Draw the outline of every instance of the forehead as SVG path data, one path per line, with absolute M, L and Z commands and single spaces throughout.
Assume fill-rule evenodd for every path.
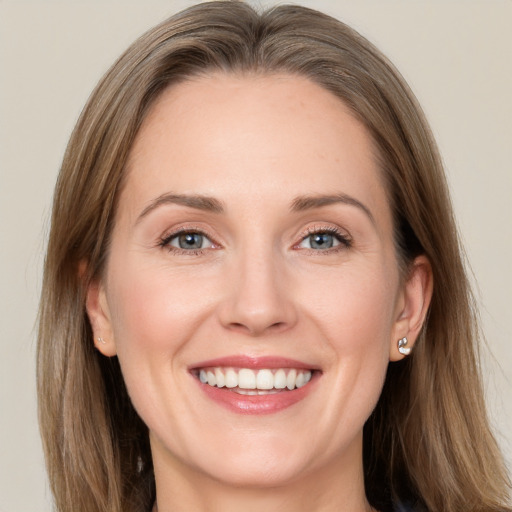
M 382 202 L 385 193 L 372 141 L 366 129 L 336 96 L 306 78 L 289 75 L 237 75 L 217 73 L 212 75 L 193 79 L 168 87 L 153 104 L 136 138 L 130 154 L 124 196 L 130 196 L 130 203 L 148 201 L 162 193 L 173 192 L 212 195 L 227 199 L 235 193 L 239 197 L 241 182 L 254 199 L 265 196 L 285 200 L 287 196 L 330 192 L 355 193 L 374 203 Z

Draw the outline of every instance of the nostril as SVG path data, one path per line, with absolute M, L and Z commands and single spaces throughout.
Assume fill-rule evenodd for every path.
M 278 322 L 272 323 L 269 325 L 258 325 L 254 323 L 249 323 L 245 324 L 240 322 L 231 322 L 229 325 L 230 329 L 247 334 L 254 336 L 258 336 L 265 333 L 272 332 L 278 332 L 286 328 L 286 322 Z
M 276 322 L 268 327 L 269 330 L 278 331 L 285 327 L 287 323 L 279 321 L 281 322 Z

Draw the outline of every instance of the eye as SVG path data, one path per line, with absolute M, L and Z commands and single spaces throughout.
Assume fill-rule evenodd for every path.
M 185 251 L 195 251 L 210 248 L 214 246 L 210 239 L 203 233 L 195 231 L 182 231 L 180 232 L 171 234 L 161 241 L 161 245 L 170 249 L 174 248 Z
M 298 245 L 299 248 L 311 249 L 315 250 L 324 251 L 343 245 L 345 247 L 350 247 L 350 241 L 348 237 L 340 233 L 336 230 L 323 230 L 315 231 L 304 237 Z

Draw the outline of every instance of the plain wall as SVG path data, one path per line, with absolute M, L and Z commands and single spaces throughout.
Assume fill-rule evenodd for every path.
M 2 355 L 0 365 L 0 512 L 50 511 L 51 499 L 47 486 L 37 425 L 35 393 L 35 322 L 53 188 L 66 143 L 75 122 L 93 86 L 117 56 L 144 30 L 193 1 L 56 1 L 0 0 L 0 298 Z M 392 0 L 322 0 L 297 2 L 323 10 L 356 27 L 394 61 L 419 97 L 434 130 L 445 162 L 459 225 L 474 275 L 488 347 L 484 347 L 484 365 L 488 402 L 496 432 L 510 466 L 512 462 L 512 193 L 512 2 L 508 0 Z

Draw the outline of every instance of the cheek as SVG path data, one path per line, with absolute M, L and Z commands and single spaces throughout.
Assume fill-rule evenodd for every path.
M 392 273 L 376 272 L 366 269 L 367 272 L 344 276 L 338 280 L 331 280 L 329 289 L 332 291 L 320 302 L 322 296 L 318 295 L 310 302 L 316 302 L 318 315 L 321 315 L 322 321 L 318 322 L 324 338 L 328 341 L 332 362 L 331 387 L 332 391 L 329 418 L 344 418 L 339 425 L 339 435 L 344 430 L 356 431 L 367 419 L 374 407 L 380 395 L 389 362 L 389 345 L 393 331 L 397 284 L 397 279 Z
M 307 307 L 313 316 L 319 320 L 318 324 L 325 329 L 331 343 L 346 353 L 352 354 L 363 353 L 368 350 L 376 348 L 389 340 L 389 336 L 394 322 L 394 313 L 397 294 L 397 272 L 387 271 L 384 265 L 373 268 L 368 266 L 330 274 L 316 284 L 308 298 Z
M 108 287 L 109 303 L 117 353 L 127 387 L 136 407 L 142 402 L 146 402 L 158 394 L 159 390 L 168 388 L 164 381 L 169 378 L 170 373 L 178 374 L 187 363 L 183 355 L 189 341 L 193 338 L 198 329 L 202 328 L 214 302 L 214 290 L 219 288 L 212 278 L 200 278 L 189 270 L 185 272 L 167 268 L 163 265 L 148 265 L 135 258 L 131 260 L 127 258 L 110 267 L 116 270 L 111 273 Z
M 389 345 L 395 320 L 394 316 L 396 296 L 396 284 L 393 279 L 389 279 L 385 272 L 373 273 L 369 272 L 365 277 L 354 281 L 352 286 L 347 285 L 344 306 L 340 308 L 339 319 L 334 329 L 340 334 L 336 337 L 336 351 L 340 358 L 341 369 L 340 374 L 345 386 L 349 385 L 343 375 L 348 375 L 352 381 L 353 392 L 361 404 L 367 403 L 374 404 L 378 398 L 389 362 Z
M 140 266 L 132 272 L 127 264 L 124 269 L 113 276 L 111 289 L 114 332 L 118 350 L 123 350 L 126 344 L 138 345 L 141 350 L 151 350 L 160 348 L 168 350 L 175 343 L 179 344 L 179 340 L 194 326 L 200 313 L 209 304 L 208 291 L 204 292 L 204 285 L 189 275 L 185 276 L 165 269 Z
M 181 403 L 174 386 L 170 385 L 183 367 L 181 354 L 198 321 L 199 311 L 204 308 L 199 307 L 197 294 L 192 283 L 188 286 L 171 273 L 160 268 L 137 265 L 136 270 L 127 261 L 116 267 L 116 271 L 111 274 L 109 285 L 109 303 L 116 350 L 125 383 L 132 402 L 139 415 L 150 428 L 157 428 L 164 417 L 174 421 L 179 418 Z M 168 402 L 174 404 L 172 408 L 167 407 Z

